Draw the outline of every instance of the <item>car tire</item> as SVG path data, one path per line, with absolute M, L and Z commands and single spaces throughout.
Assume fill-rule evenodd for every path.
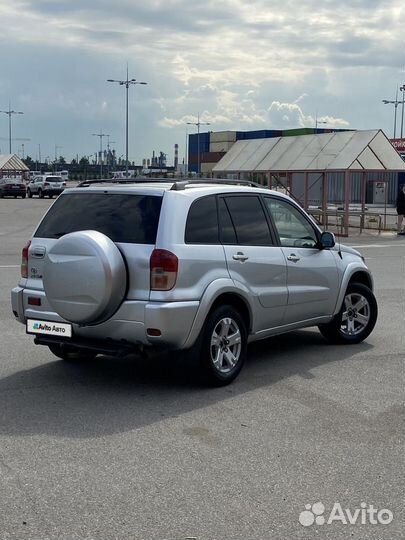
M 41 188 L 39 188 L 38 191 L 38 197 L 42 199 L 44 198 L 44 196 L 43 192 Z
M 26 198 L 26 195 L 25 194 L 21 196 L 23 200 L 24 199 Z
M 228 305 L 224 305 L 215 309 L 209 314 L 201 334 L 195 347 L 199 362 L 199 367 L 205 381 L 212 386 L 223 386 L 232 382 L 239 374 L 243 366 L 246 357 L 247 341 L 247 334 L 246 325 L 240 313 L 232 306 Z
M 27 194 L 28 198 L 32 198 L 32 193 L 30 189 L 27 189 Z
M 373 330 L 377 320 L 378 312 L 377 302 L 373 293 L 368 287 L 360 283 L 350 283 L 346 291 L 342 306 L 338 314 L 334 317 L 330 323 L 319 325 L 319 329 L 321 333 L 329 342 L 337 344 L 356 344 L 361 342 L 367 338 Z
M 87 360 L 91 360 L 98 356 L 96 352 L 90 350 L 71 347 L 68 346 L 66 347 L 59 344 L 52 344 L 48 346 L 49 350 L 57 357 L 63 360 L 72 362 L 76 361 Z

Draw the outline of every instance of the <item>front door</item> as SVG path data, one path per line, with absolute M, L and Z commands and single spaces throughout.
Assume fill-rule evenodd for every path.
M 318 242 L 318 235 L 312 223 L 297 207 L 286 200 L 270 196 L 264 198 L 265 204 L 270 213 L 279 237 L 280 243 L 287 265 L 288 302 L 284 320 L 285 324 L 293 323 L 331 315 L 335 307 L 339 289 L 339 279 L 334 254 L 329 250 L 320 248 Z

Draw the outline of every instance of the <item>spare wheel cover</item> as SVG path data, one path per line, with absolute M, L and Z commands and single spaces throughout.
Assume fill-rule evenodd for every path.
M 124 298 L 127 286 L 127 275 L 125 263 L 121 253 L 115 244 L 105 235 L 97 231 L 88 230 L 70 233 L 60 238 L 48 252 L 45 259 L 43 281 L 46 296 L 52 308 L 62 317 L 71 322 L 85 324 L 94 324 L 107 320 L 118 308 Z

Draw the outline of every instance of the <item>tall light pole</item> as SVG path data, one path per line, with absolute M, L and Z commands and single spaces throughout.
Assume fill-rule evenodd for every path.
M 192 125 L 197 126 L 197 155 L 198 153 L 197 160 L 197 173 L 199 176 L 200 172 L 200 126 L 203 125 L 210 125 L 210 123 L 206 122 L 200 122 L 200 115 L 198 112 L 197 118 L 197 122 L 187 122 L 187 125 Z
M 109 137 L 109 135 L 102 133 L 102 131 L 101 129 L 99 134 L 93 134 L 95 133 L 91 134 L 100 138 L 100 179 L 102 179 L 102 165 L 103 161 L 102 150 L 102 140 L 105 136 Z
M 125 86 L 126 90 L 126 138 L 126 178 L 128 178 L 128 116 L 129 118 L 128 109 L 128 90 L 130 85 L 147 85 L 147 82 L 139 81 L 135 79 L 129 79 L 128 72 L 128 64 L 127 69 L 126 80 L 118 80 L 108 79 L 107 82 L 111 82 L 119 84 L 121 86 Z
M 7 111 L 1 110 L 0 112 L 8 115 L 9 119 L 9 151 L 10 155 L 12 152 L 12 148 L 11 143 L 12 139 L 11 132 L 11 116 L 14 114 L 25 114 L 23 113 L 24 112 L 11 110 L 10 105 L 9 106 L 9 110 Z
M 402 107 L 401 126 L 401 140 L 403 137 L 404 117 L 405 99 L 405 84 L 398 89 L 402 92 Z
M 385 99 L 381 101 L 385 104 L 394 104 L 394 110 L 395 108 L 394 115 L 394 140 L 396 137 L 396 131 L 397 115 L 397 111 L 398 105 L 402 102 L 398 100 L 398 88 L 397 88 L 395 100 L 387 100 Z

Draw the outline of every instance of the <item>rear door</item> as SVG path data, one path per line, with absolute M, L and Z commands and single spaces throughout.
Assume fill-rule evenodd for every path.
M 332 252 L 318 247 L 318 235 L 314 226 L 305 214 L 293 204 L 286 200 L 277 197 L 265 196 L 263 200 L 267 209 L 270 214 L 279 238 L 279 242 L 287 264 L 288 302 L 285 318 L 285 324 L 308 320 L 319 317 L 331 315 L 336 304 L 339 287 L 339 281 L 335 258 Z
M 254 332 L 261 331 L 279 326 L 282 323 L 287 302 L 287 275 L 285 259 L 281 248 L 275 244 L 263 206 L 259 196 L 247 194 L 245 195 L 226 195 L 219 197 L 220 233 L 226 256 L 227 265 L 231 278 L 246 290 L 251 297 L 255 307 Z

